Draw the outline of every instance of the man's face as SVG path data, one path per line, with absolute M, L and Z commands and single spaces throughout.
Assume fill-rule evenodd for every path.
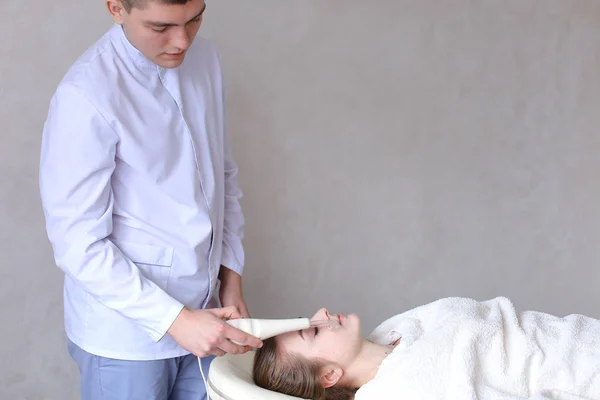
M 156 64 L 164 68 L 174 68 L 179 66 L 182 62 L 201 25 L 203 13 L 206 5 L 204 0 L 191 0 L 184 4 L 166 4 L 158 0 L 138 0 L 141 4 L 141 8 L 133 7 L 128 13 L 118 0 L 106 0 L 109 11 L 116 23 L 122 25 L 125 33 L 132 45 L 140 51 L 143 55 Z

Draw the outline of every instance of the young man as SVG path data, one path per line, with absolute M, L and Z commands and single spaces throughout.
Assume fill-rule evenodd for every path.
M 82 398 L 111 400 L 200 399 L 206 394 L 196 356 L 204 358 L 207 366 L 212 357 L 230 353 L 242 353 L 261 345 L 261 341 L 229 326 L 222 319 L 249 316 L 242 293 L 243 252 L 242 243 L 243 217 L 239 204 L 240 192 L 237 185 L 237 169 L 231 157 L 226 129 L 221 71 L 216 51 L 207 41 L 196 37 L 206 6 L 204 0 L 106 0 L 107 8 L 116 24 L 76 61 L 64 77 L 52 99 L 43 134 L 40 169 L 40 187 L 48 234 L 57 264 L 64 272 L 65 323 L 70 353 L 80 369 Z M 230 339 L 246 344 L 238 347 Z

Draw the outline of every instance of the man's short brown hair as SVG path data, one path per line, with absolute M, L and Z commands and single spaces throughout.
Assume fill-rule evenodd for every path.
M 133 8 L 143 9 L 148 1 L 158 1 L 165 4 L 185 4 L 192 0 L 121 0 L 123 6 L 128 13 Z

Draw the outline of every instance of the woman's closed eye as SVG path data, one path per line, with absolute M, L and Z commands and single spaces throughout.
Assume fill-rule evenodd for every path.
M 306 336 L 304 335 L 302 330 L 299 330 L 298 332 L 303 341 L 309 338 L 309 336 Z M 317 336 L 319 332 L 319 328 L 318 327 L 314 327 L 313 334 L 313 338 Z M 306 330 L 305 333 L 309 333 L 310 331 L 311 330 Z

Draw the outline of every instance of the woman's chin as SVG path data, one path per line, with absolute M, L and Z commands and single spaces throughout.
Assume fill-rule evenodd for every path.
M 346 316 L 345 320 L 342 321 L 342 327 L 351 331 L 355 332 L 362 337 L 361 330 L 361 326 L 360 319 L 357 315 L 353 314 L 349 314 L 351 315 Z
M 345 317 L 345 321 L 354 325 L 360 325 L 360 318 L 355 314 L 350 314 Z M 342 323 L 342 325 L 344 321 L 343 319 Z

